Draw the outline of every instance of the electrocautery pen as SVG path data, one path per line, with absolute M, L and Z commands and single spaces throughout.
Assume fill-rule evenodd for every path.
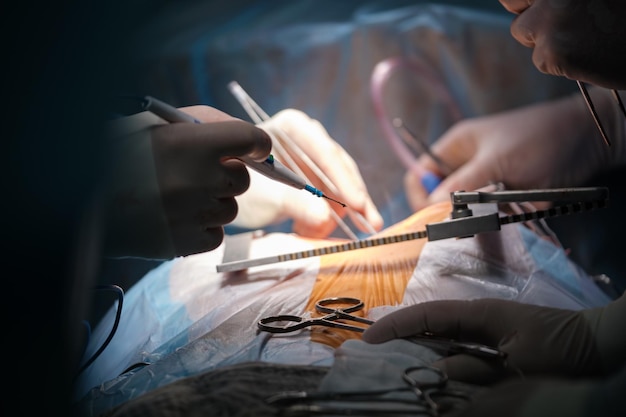
M 332 201 L 345 207 L 346 205 L 323 194 L 323 192 L 310 185 L 307 184 L 305 180 L 286 167 L 278 161 L 270 154 L 268 158 L 261 162 L 255 161 L 251 158 L 246 156 L 235 157 L 250 167 L 269 178 L 298 189 L 303 189 L 319 197 L 323 197 Z M 164 102 L 149 96 L 145 96 L 142 101 L 142 106 L 144 110 L 149 111 L 160 117 L 170 123 L 195 123 L 200 124 L 201 122 L 190 115 Z

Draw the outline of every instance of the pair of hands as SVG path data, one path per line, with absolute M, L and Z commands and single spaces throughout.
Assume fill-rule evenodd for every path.
M 576 312 L 489 299 L 469 301 L 455 300 L 429 302 L 399 310 L 379 320 L 364 333 L 363 340 L 373 343 L 428 332 L 441 336 L 495 346 L 508 353 L 507 361 L 503 363 L 462 355 L 448 356 L 435 364 L 447 372 L 450 378 L 475 383 L 498 383 L 459 414 L 466 416 L 505 415 L 528 416 L 577 415 L 621 415 L 626 411 L 621 403 L 621 388 L 626 380 L 626 339 L 620 329 L 626 313 L 626 295 L 603 308 Z M 405 174 L 405 187 L 410 204 L 416 211 L 435 202 L 447 200 L 451 191 L 478 189 L 492 182 L 500 182 L 513 189 L 547 188 L 579 185 L 598 173 L 624 163 L 624 119 L 608 92 L 593 88 L 591 92 L 594 104 L 613 143 L 612 150 L 605 146 L 582 99 L 578 94 L 558 100 L 490 116 L 462 121 L 451 128 L 433 145 L 432 150 L 451 170 L 430 196 L 412 172 Z M 499 0 L 504 7 L 517 15 L 511 26 L 512 36 L 525 46 L 533 48 L 533 62 L 540 71 L 613 89 L 626 88 L 625 35 L 626 3 L 618 0 Z M 433 160 L 424 154 L 416 163 L 423 169 L 444 176 Z M 619 374 L 601 382 L 586 380 L 567 380 L 562 377 L 588 377 L 605 376 L 611 372 Z M 511 375 L 528 376 L 526 380 L 510 380 Z
M 376 229 L 382 228 L 382 218 L 373 204 L 355 163 L 342 147 L 333 140 L 318 122 L 295 110 L 284 111 L 260 128 L 206 106 L 194 106 L 181 109 L 195 117 L 202 124 L 167 124 L 150 113 L 144 112 L 112 122 L 109 135 L 113 156 L 112 174 L 107 189 L 107 235 L 105 246 L 107 254 L 115 256 L 141 256 L 153 258 L 168 258 L 193 254 L 215 249 L 222 242 L 224 234 L 223 225 L 233 222 L 242 227 L 259 227 L 293 217 L 295 231 L 306 236 L 325 237 L 337 226 L 327 202 L 308 193 L 268 179 L 254 171 L 252 189 L 246 193 L 251 183 L 249 170 L 236 157 L 247 156 L 262 162 L 272 150 L 271 139 L 263 128 L 278 127 L 290 133 L 291 137 L 303 146 L 309 158 L 318 163 L 342 194 L 334 196 L 363 216 Z M 325 187 L 314 184 L 318 188 L 327 193 Z M 337 210 L 339 216 L 345 216 L 345 211 Z
M 432 146 L 432 150 L 452 171 L 432 194 L 428 195 L 418 178 L 410 172 L 405 176 L 405 187 L 408 199 L 413 209 L 418 210 L 432 203 L 448 200 L 451 191 L 479 189 L 492 182 L 501 182 L 512 189 L 559 187 L 579 185 L 604 169 L 609 169 L 624 162 L 624 117 L 608 91 L 594 87 L 590 92 L 593 102 L 613 145 L 611 150 L 604 145 L 591 116 L 579 94 L 560 100 L 549 102 L 486 117 L 461 121 L 450 129 Z M 618 0 L 499 0 L 505 9 L 517 15 L 510 27 L 514 38 L 524 45 L 533 49 L 533 62 L 538 69 L 545 73 L 588 82 L 598 86 L 616 89 L 626 88 L 626 44 L 623 40 L 626 36 L 626 2 Z M 421 166 L 413 172 L 426 170 L 444 176 L 433 160 L 424 154 L 416 163 Z

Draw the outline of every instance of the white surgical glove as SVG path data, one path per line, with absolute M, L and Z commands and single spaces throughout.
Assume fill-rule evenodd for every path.
M 321 124 L 304 113 L 293 109 L 286 109 L 276 114 L 269 120 L 258 126 L 271 133 L 284 133 L 314 162 L 336 187 L 337 194 L 329 190 L 318 176 L 305 166 L 305 161 L 297 154 L 291 151 L 289 154 L 309 179 L 308 184 L 322 191 L 330 197 L 344 203 L 354 212 L 359 214 L 377 231 L 382 229 L 383 221 L 368 192 L 355 161 L 329 134 Z M 342 219 L 345 215 L 347 210 L 337 204 L 316 196 L 304 190 L 300 190 L 269 179 L 251 170 L 251 184 L 249 190 L 237 197 L 240 210 L 232 225 L 247 228 L 258 228 L 289 219 L 293 219 L 293 231 L 304 236 L 319 238 L 327 237 L 338 225 L 332 214 L 332 210 Z M 353 223 L 363 231 L 370 231 L 357 216 L 352 216 Z M 288 161 L 277 152 L 274 145 L 273 153 L 277 160 L 287 166 Z
M 409 171 L 405 177 L 405 188 L 410 205 L 416 210 L 440 201 L 449 201 L 450 192 L 462 190 L 471 191 L 496 182 L 504 183 L 507 189 L 524 189 L 580 186 L 597 174 L 624 164 L 626 160 L 626 138 L 624 132 L 624 117 L 608 90 L 591 87 L 589 91 L 613 146 L 606 146 L 581 95 L 577 93 L 557 100 L 532 105 L 492 115 L 463 120 L 453 126 L 432 145 L 432 152 L 453 170 L 429 196 L 418 179 Z M 422 155 L 417 162 L 423 169 L 442 175 L 434 161 L 427 155 Z

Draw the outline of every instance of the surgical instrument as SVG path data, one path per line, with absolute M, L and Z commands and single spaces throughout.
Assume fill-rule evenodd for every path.
M 405 126 L 401 118 L 396 117 L 392 122 L 399 134 L 406 144 L 415 149 L 418 153 L 422 152 L 427 154 L 437 165 L 441 173 L 446 177 L 452 170 L 447 167 L 443 161 L 432 152 L 427 144 Z M 428 171 L 424 171 L 420 179 L 421 183 L 429 194 L 433 192 L 436 187 L 441 183 L 441 178 L 433 172 Z
M 587 106 L 600 133 L 606 145 L 610 147 L 611 143 L 600 120 L 598 115 L 595 109 L 595 107 L 591 99 L 587 89 L 583 83 L 577 80 L 577 84 L 579 88 Z
M 345 207 L 345 204 L 338 201 L 326 195 L 321 191 L 310 185 L 302 178 L 283 165 L 270 154 L 264 161 L 260 162 L 246 156 L 236 157 L 248 166 L 271 179 L 293 187 L 297 189 L 303 189 L 319 197 L 323 197 Z M 150 96 L 145 96 L 142 101 L 142 105 L 144 109 L 153 113 L 170 123 L 194 123 L 199 124 L 201 122 L 193 117 L 162 101 Z
M 469 397 L 466 395 L 457 391 L 445 391 L 448 381 L 448 376 L 444 371 L 432 366 L 415 366 L 405 369 L 403 375 L 403 379 L 408 385 L 419 401 L 422 400 L 426 403 L 430 410 L 430 414 L 434 416 L 438 416 L 443 407 L 434 398 L 447 395 L 457 398 L 462 398 L 469 401 Z M 417 375 L 424 372 L 432 374 L 435 378 L 423 378 L 423 380 L 418 379 Z
M 606 145 L 610 148 L 611 143 L 605 130 L 600 120 L 599 116 L 591 99 L 591 97 L 584 83 L 578 80 L 576 80 L 578 86 L 583 97 L 587 107 L 590 112 L 595 123 Z M 626 109 L 617 90 L 613 89 L 612 94 L 617 104 L 626 119 Z
M 323 171 L 298 145 L 284 130 L 276 126 L 269 126 L 268 131 L 274 142 L 277 152 L 290 166 L 295 171 L 301 176 L 306 179 L 306 175 L 294 161 L 287 149 L 297 155 L 300 159 L 319 179 L 332 193 L 339 194 L 337 187 Z M 229 90 L 243 108 L 254 123 L 259 124 L 267 121 L 271 119 L 269 115 L 250 97 L 240 84 L 235 81 L 231 81 L 228 85 Z M 362 225 L 372 234 L 376 232 L 372 225 L 359 212 L 346 206 L 347 211 Z M 359 239 L 338 214 L 331 210 L 331 215 L 343 231 L 353 240 Z
M 284 407 L 281 411 L 281 415 L 310 415 L 314 414 L 327 415 L 424 415 L 437 416 L 454 408 L 462 406 L 471 399 L 469 393 L 448 387 L 449 379 L 445 372 L 432 366 L 424 365 L 406 367 L 402 373 L 403 386 L 355 391 L 284 391 L 266 398 L 266 403 L 275 406 Z M 397 404 L 394 408 L 391 404 Z
M 402 76 L 401 70 L 407 70 L 411 72 L 415 79 L 420 79 L 431 93 L 447 111 L 452 120 L 460 120 L 462 116 L 460 109 L 440 76 L 418 60 L 398 56 L 385 59 L 379 62 L 373 69 L 370 80 L 370 91 L 375 113 L 385 138 L 389 143 L 391 148 L 407 170 L 413 172 L 428 192 L 432 192 L 441 180 L 433 173 L 427 171 L 415 162 L 415 156 L 408 147 L 406 135 L 400 133 L 395 121 L 392 121 L 385 102 L 385 89 L 389 87 L 392 76 Z M 442 174 L 447 175 L 443 170 Z
M 281 315 L 262 318 L 258 323 L 258 329 L 271 333 L 290 333 L 308 327 L 318 325 L 360 332 L 364 332 L 365 328 L 340 322 L 337 320 L 346 320 L 369 325 L 375 323 L 371 320 L 350 314 L 363 309 L 364 304 L 360 299 L 349 297 L 334 297 L 332 298 L 327 298 L 317 301 L 315 305 L 316 311 L 320 313 L 327 313 L 323 316 L 318 318 L 306 319 L 303 317 L 292 315 Z M 343 307 L 332 308 L 327 306 L 334 305 L 348 304 L 348 307 Z M 272 323 L 296 323 L 283 326 Z
M 367 328 L 347 323 L 345 321 L 368 325 L 372 325 L 375 321 L 351 314 L 364 308 L 364 304 L 360 299 L 351 297 L 331 297 L 319 300 L 315 304 L 316 312 L 326 314 L 321 317 L 307 319 L 303 317 L 294 315 L 283 315 L 271 316 L 260 319 L 257 325 L 260 330 L 271 333 L 289 333 L 313 326 L 324 326 L 359 332 L 363 332 Z M 475 343 L 464 342 L 438 337 L 431 333 L 425 333 L 406 338 L 412 342 L 429 347 L 435 350 L 441 350 L 452 353 L 464 353 L 487 358 L 505 358 L 506 354 L 495 348 Z M 345 308 L 338 306 L 347 305 Z M 337 304 L 338 307 L 330 307 Z
M 485 192 L 477 191 L 472 192 L 458 191 L 451 193 L 452 206 L 451 219 L 426 225 L 424 230 L 389 236 L 382 236 L 297 252 L 225 263 L 216 266 L 217 272 L 235 271 L 257 266 L 337 253 L 424 238 L 433 241 L 443 239 L 469 237 L 479 233 L 498 231 L 502 225 L 524 222 L 565 215 L 575 214 L 608 206 L 608 189 L 604 187 L 582 187 L 578 188 L 544 189 L 517 191 L 512 190 L 506 191 Z M 558 203 L 549 209 L 499 216 L 498 212 L 475 215 L 469 205 L 487 203 L 527 202 L 530 201 L 544 201 Z

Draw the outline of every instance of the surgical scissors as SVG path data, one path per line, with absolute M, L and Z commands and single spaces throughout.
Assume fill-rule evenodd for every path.
M 332 297 L 322 299 L 316 302 L 315 308 L 318 313 L 326 313 L 322 317 L 307 319 L 303 317 L 294 315 L 282 315 L 265 317 L 258 321 L 258 328 L 269 333 L 289 333 L 313 326 L 325 326 L 364 333 L 366 327 L 346 323 L 339 320 L 354 322 L 371 326 L 375 321 L 351 314 L 364 308 L 364 304 L 360 299 L 351 297 Z M 432 349 L 449 353 L 463 353 L 486 358 L 506 359 L 507 354 L 493 347 L 471 342 L 463 342 L 452 339 L 438 337 L 431 333 L 425 333 L 406 338 L 406 340 Z M 347 307 L 330 307 L 334 305 L 347 305 Z
M 358 332 L 362 332 L 366 329 L 363 327 L 340 322 L 337 320 L 347 320 L 363 324 L 372 325 L 374 321 L 350 314 L 363 309 L 364 304 L 359 298 L 345 297 L 333 297 L 322 299 L 316 302 L 315 306 L 316 312 L 327 314 L 319 318 L 305 319 L 304 317 L 292 315 L 282 315 L 267 317 L 262 319 L 257 323 L 260 330 L 272 333 L 287 333 L 296 331 L 307 327 L 319 325 L 324 326 L 344 329 Z M 349 305 L 344 308 L 333 308 L 328 306 L 335 305 L 345 305 Z M 277 325 L 271 323 L 297 323 L 284 326 Z

